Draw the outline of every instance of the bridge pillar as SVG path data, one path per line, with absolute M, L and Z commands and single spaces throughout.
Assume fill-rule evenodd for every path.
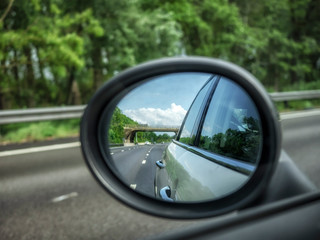
M 126 143 L 134 143 L 134 139 L 135 135 L 136 132 L 129 128 L 124 128 L 125 142 Z

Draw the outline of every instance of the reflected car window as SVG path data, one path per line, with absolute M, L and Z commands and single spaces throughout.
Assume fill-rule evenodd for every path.
M 181 133 L 179 141 L 188 144 L 192 145 L 193 142 L 195 137 L 196 132 L 194 131 L 197 131 L 193 129 L 196 124 L 197 120 L 201 117 L 201 113 L 202 105 L 203 104 L 209 90 L 209 89 L 213 82 L 215 78 L 210 80 L 209 80 L 199 92 L 197 96 L 192 104 L 190 108 L 183 127 Z
M 213 96 L 205 119 L 201 133 L 199 147 L 214 153 L 244 161 L 254 163 L 259 159 L 260 153 L 259 155 L 262 138 L 261 125 L 259 115 L 253 102 L 246 92 L 237 85 L 229 80 L 221 78 Z

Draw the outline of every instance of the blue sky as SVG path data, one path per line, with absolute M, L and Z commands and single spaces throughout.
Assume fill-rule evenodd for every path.
M 180 125 L 185 115 L 196 95 L 206 81 L 210 78 L 211 74 L 205 73 L 175 73 L 173 74 L 167 74 L 156 77 L 141 85 L 134 89 L 129 93 L 119 102 L 118 106 L 122 111 L 125 114 L 129 117 L 141 123 L 152 125 L 166 125 L 170 124 L 172 126 Z

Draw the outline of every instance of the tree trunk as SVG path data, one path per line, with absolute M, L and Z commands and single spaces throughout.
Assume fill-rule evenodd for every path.
M 71 99 L 71 92 L 72 84 L 75 78 L 75 67 L 74 69 L 73 65 L 69 71 L 69 76 L 67 80 L 66 90 L 65 92 L 66 94 L 64 102 L 68 104 L 69 104 L 69 99 Z
M 292 29 L 291 30 L 289 37 L 290 38 L 296 42 L 298 43 L 302 41 L 301 40 L 302 35 L 304 35 L 302 26 L 303 22 L 299 21 L 300 20 L 296 18 L 295 13 L 296 8 L 295 10 L 293 7 L 294 4 L 292 0 L 290 0 L 290 17 Z M 289 72 L 290 76 L 290 82 L 291 84 L 295 84 L 298 80 L 297 72 L 291 69 Z M 298 63 L 299 65 L 299 61 L 296 60 L 300 58 L 300 56 L 295 54 L 294 53 L 295 56 L 291 59 L 290 60 L 290 65 L 295 67 Z
M 42 81 L 45 81 L 46 80 L 44 74 L 44 65 L 40 57 L 39 53 L 39 49 L 37 48 L 36 47 L 36 52 L 38 60 L 38 63 L 40 75 Z
M 103 77 L 102 68 L 103 66 L 102 61 L 101 48 L 99 47 L 94 47 L 94 48 L 91 55 L 93 63 L 93 86 L 94 90 L 96 90 L 102 85 L 103 81 Z
M 82 103 L 81 99 L 81 95 L 78 84 L 76 80 L 73 80 L 70 93 L 69 95 L 68 104 L 71 105 L 80 105 Z
M 5 66 L 6 59 L 5 58 L 0 61 L 0 77 L 1 81 L 9 81 L 7 80 L 3 80 L 7 74 L 7 70 Z M 6 89 L 3 89 L 4 85 L 0 84 L 1 88 L 0 89 L 0 110 L 5 109 L 5 95 Z
M 21 82 L 19 78 L 19 72 L 18 61 L 19 57 L 17 51 L 15 50 L 13 50 L 14 54 L 14 59 L 13 63 L 12 72 L 13 75 L 15 80 L 14 89 L 10 89 L 10 91 L 13 91 L 13 95 L 15 99 L 15 103 L 20 107 L 22 107 L 22 99 L 21 86 Z
M 26 85 L 25 86 L 27 90 L 26 92 L 27 102 L 27 106 L 30 108 L 35 107 L 36 103 L 35 101 L 36 91 L 38 90 L 34 89 L 35 85 L 35 81 L 34 72 L 32 64 L 31 48 L 24 48 L 24 53 L 27 58 L 26 68 L 26 72 L 25 79 L 26 79 L 25 83 Z

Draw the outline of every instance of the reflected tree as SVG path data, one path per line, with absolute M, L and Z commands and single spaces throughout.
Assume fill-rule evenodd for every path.
M 243 124 L 236 129 L 228 128 L 223 134 L 222 132 L 215 134 L 211 137 L 207 136 L 202 136 L 200 140 L 200 145 L 201 147 L 214 153 L 241 160 L 246 162 L 255 163 L 258 157 L 260 146 L 261 140 L 261 136 L 259 128 L 259 124 L 258 120 L 252 117 L 246 118 L 246 116 L 243 120 Z
M 120 109 L 117 107 L 116 107 L 113 113 L 110 124 L 108 134 L 108 139 L 110 143 L 123 143 L 124 133 L 124 126 L 130 124 L 128 125 L 136 126 L 139 124 L 133 120 L 122 113 Z

